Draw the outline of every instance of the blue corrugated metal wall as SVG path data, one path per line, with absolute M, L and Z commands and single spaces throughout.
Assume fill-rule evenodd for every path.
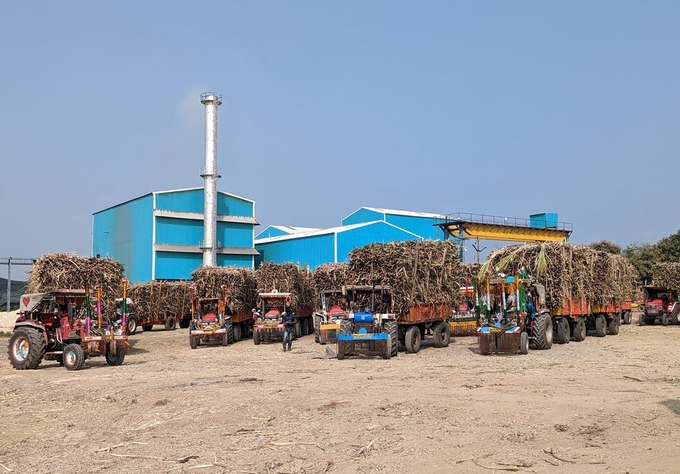
M 99 212 L 93 215 L 93 254 L 112 258 L 123 264 L 127 278 L 133 283 L 144 282 L 151 280 L 152 246 L 152 236 L 153 216 L 152 212 L 153 202 L 152 195 L 150 194 Z
M 348 256 L 351 251 L 355 248 L 362 247 L 371 243 L 384 243 L 394 241 L 414 240 L 416 237 L 409 233 L 389 225 L 384 222 L 377 222 L 372 224 L 338 233 L 338 262 L 340 263 L 349 261 Z
M 254 205 L 252 202 L 241 199 L 234 196 L 218 193 L 217 202 L 217 211 L 218 215 L 254 217 Z
M 425 217 L 406 216 L 391 214 L 386 214 L 386 221 L 426 239 L 440 240 L 444 240 L 445 235 L 441 228 L 434 226 L 434 222 L 433 218 Z
M 202 213 L 204 204 L 203 189 L 196 189 L 194 190 L 184 190 L 168 192 L 160 192 L 156 193 L 156 210 L 162 210 L 184 212 Z
M 203 222 L 199 220 L 181 219 L 177 218 L 157 217 L 156 224 L 156 243 L 160 244 L 183 245 L 192 245 L 197 246 L 202 241 L 204 236 L 203 231 Z
M 312 269 L 321 264 L 334 261 L 334 234 L 326 234 L 317 236 L 298 238 L 276 242 L 260 244 L 256 244 L 256 249 L 262 254 L 255 259 L 258 266 L 261 261 L 279 263 L 285 263 L 290 262 L 298 264 L 301 266 L 309 265 Z
M 253 225 L 249 224 L 222 222 L 217 222 L 217 239 L 220 243 L 222 247 L 245 247 L 252 248 L 253 244 Z
M 290 234 L 272 226 L 268 226 L 268 227 L 255 236 L 256 239 L 260 239 L 272 237 L 276 237 L 284 235 L 290 235 Z
M 365 223 L 377 220 L 383 220 L 383 214 L 375 211 L 364 208 L 359 209 L 342 220 L 341 225 L 349 225 L 361 223 Z
M 183 279 L 191 279 L 191 272 L 202 265 L 202 253 L 192 253 L 168 252 L 156 251 L 156 279 L 166 279 L 170 280 Z

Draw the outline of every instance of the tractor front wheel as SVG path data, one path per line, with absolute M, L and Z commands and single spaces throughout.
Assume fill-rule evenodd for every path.
M 136 333 L 137 327 L 137 321 L 136 317 L 128 317 L 127 322 L 127 333 L 128 335 L 132 335 Z
M 323 319 L 323 317 L 319 315 L 315 315 L 314 318 L 314 329 L 315 343 L 319 343 L 321 342 L 320 337 L 320 327 L 322 323 Z
M 144 325 L 142 326 L 144 331 L 151 331 L 153 326 L 154 325 Z
M 78 344 L 68 344 L 64 349 L 63 353 L 63 357 L 64 367 L 68 370 L 73 370 L 71 371 L 79 370 L 83 365 L 85 360 L 85 356 L 83 348 Z
M 198 344 L 197 341 L 197 337 L 190 335 L 190 345 L 191 349 L 196 349 Z
M 106 352 L 105 356 L 107 364 L 111 366 L 117 366 L 122 365 L 125 358 L 125 347 L 124 342 L 120 341 L 116 341 L 115 343 L 113 342 L 106 344 Z M 112 350 L 113 347 L 115 350 L 115 354 Z
M 255 345 L 259 345 L 261 341 L 260 335 L 260 331 L 256 328 L 253 328 L 253 341 Z
M 406 351 L 410 353 L 415 353 L 419 352 L 421 345 L 421 333 L 419 327 L 414 325 L 409 327 L 406 332 L 405 341 Z
M 522 331 L 520 335 L 519 353 L 522 354 L 528 354 L 529 350 L 529 336 L 527 332 Z
M 31 327 L 23 327 L 15 330 L 10 339 L 8 347 L 8 353 L 9 359 L 13 367 L 18 370 L 33 369 L 37 368 L 44 357 L 45 351 L 45 343 L 43 338 L 39 331 Z
M 667 313 L 663 313 L 661 317 L 661 322 L 663 326 L 667 326 L 668 324 L 668 315 Z

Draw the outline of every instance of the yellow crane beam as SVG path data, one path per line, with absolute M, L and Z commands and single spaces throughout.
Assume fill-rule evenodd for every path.
M 490 224 L 459 221 L 440 225 L 453 237 L 465 239 L 497 240 L 502 241 L 521 242 L 566 241 L 572 231 L 553 228 L 534 228 L 530 227 L 500 224 Z

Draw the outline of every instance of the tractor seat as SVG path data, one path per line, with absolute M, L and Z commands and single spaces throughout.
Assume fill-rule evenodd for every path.
M 281 311 L 277 308 L 273 308 L 265 314 L 264 318 L 267 319 L 277 319 L 280 317 Z
M 329 314 L 329 316 L 333 317 L 334 316 L 339 316 L 344 314 L 344 310 L 340 307 L 338 306 L 334 306 L 330 309 Z
M 212 322 L 216 321 L 217 317 L 215 313 L 209 313 L 201 317 L 203 322 Z

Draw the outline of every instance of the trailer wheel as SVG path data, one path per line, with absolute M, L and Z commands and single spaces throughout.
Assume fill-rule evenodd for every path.
M 398 352 L 398 343 L 399 345 L 398 336 L 398 326 L 397 321 L 390 321 L 385 322 L 384 326 L 384 330 L 388 333 L 390 344 L 390 356 L 393 357 L 397 356 Z
M 421 334 L 420 330 L 418 326 L 413 325 L 407 329 L 405 337 L 405 341 L 406 351 L 410 353 L 416 353 L 420 351 L 421 345 Z
M 586 325 L 585 321 L 583 317 L 578 317 L 571 327 L 572 337 L 574 341 L 579 342 L 585 340 L 586 336 Z
M 106 344 L 106 349 L 105 358 L 108 365 L 113 366 L 117 366 L 122 365 L 125 358 L 125 344 L 121 341 L 117 341 Z M 115 353 L 111 352 L 112 344 L 115 344 Z
M 255 345 L 259 345 L 261 341 L 260 338 L 260 332 L 257 328 L 253 328 L 253 341 Z
M 620 321 L 620 315 L 616 314 L 609 320 L 608 319 L 607 334 L 610 335 L 618 335 L 619 331 Z
M 434 340 L 434 346 L 439 348 L 448 346 L 450 341 L 450 328 L 447 323 L 442 321 L 443 322 L 438 323 L 434 330 L 433 338 Z
M 138 326 L 137 325 L 137 318 L 133 316 L 129 316 L 127 320 L 127 334 L 130 335 L 134 335 L 136 332 Z
M 165 329 L 168 330 L 175 330 L 176 328 L 176 322 L 174 317 L 170 316 L 166 319 L 165 324 Z
M 9 359 L 13 367 L 18 370 L 33 369 L 37 368 L 43 359 L 45 352 L 45 343 L 41 333 L 36 329 L 29 327 L 22 327 L 15 330 L 10 339 L 8 346 L 8 353 Z
M 595 318 L 595 332 L 597 337 L 604 337 L 606 334 L 606 319 L 604 315 L 602 314 L 598 314 Z
M 63 353 L 64 367 L 68 370 L 79 370 L 83 365 L 85 360 L 85 356 L 83 348 L 78 344 L 68 344 L 64 349 Z
M 198 344 L 197 342 L 197 338 L 194 336 L 190 335 L 190 345 L 191 349 L 196 349 Z
M 528 354 L 529 350 L 529 336 L 527 332 L 522 331 L 520 335 L 519 353 L 522 354 Z
M 569 321 L 564 317 L 557 319 L 557 343 L 564 344 L 569 343 L 571 335 L 570 334 L 570 328 Z
M 315 343 L 319 343 L 321 342 L 320 337 L 320 327 L 322 323 L 323 319 L 323 317 L 319 315 L 315 315 L 314 320 L 314 326 Z
M 663 326 L 667 326 L 668 324 L 668 315 L 667 313 L 663 313 L 661 317 L 661 322 Z
M 240 324 L 237 324 L 233 326 L 234 342 L 237 342 L 241 340 L 241 328 Z
M 302 324 L 300 319 L 298 319 L 295 325 L 295 338 L 300 338 L 302 335 Z
M 144 331 L 151 331 L 153 326 L 151 325 L 144 325 L 142 326 Z
M 549 313 L 543 313 L 535 318 L 533 326 L 533 333 L 534 343 L 538 349 L 546 350 L 551 348 L 553 340 L 553 326 L 551 317 Z
M 189 328 L 191 320 L 191 317 L 189 316 L 183 316 L 179 323 L 179 327 L 183 329 Z
M 627 325 L 631 324 L 631 313 L 630 311 L 626 311 L 623 313 L 622 320 L 623 324 Z M 680 306 L 678 308 L 680 311 Z

